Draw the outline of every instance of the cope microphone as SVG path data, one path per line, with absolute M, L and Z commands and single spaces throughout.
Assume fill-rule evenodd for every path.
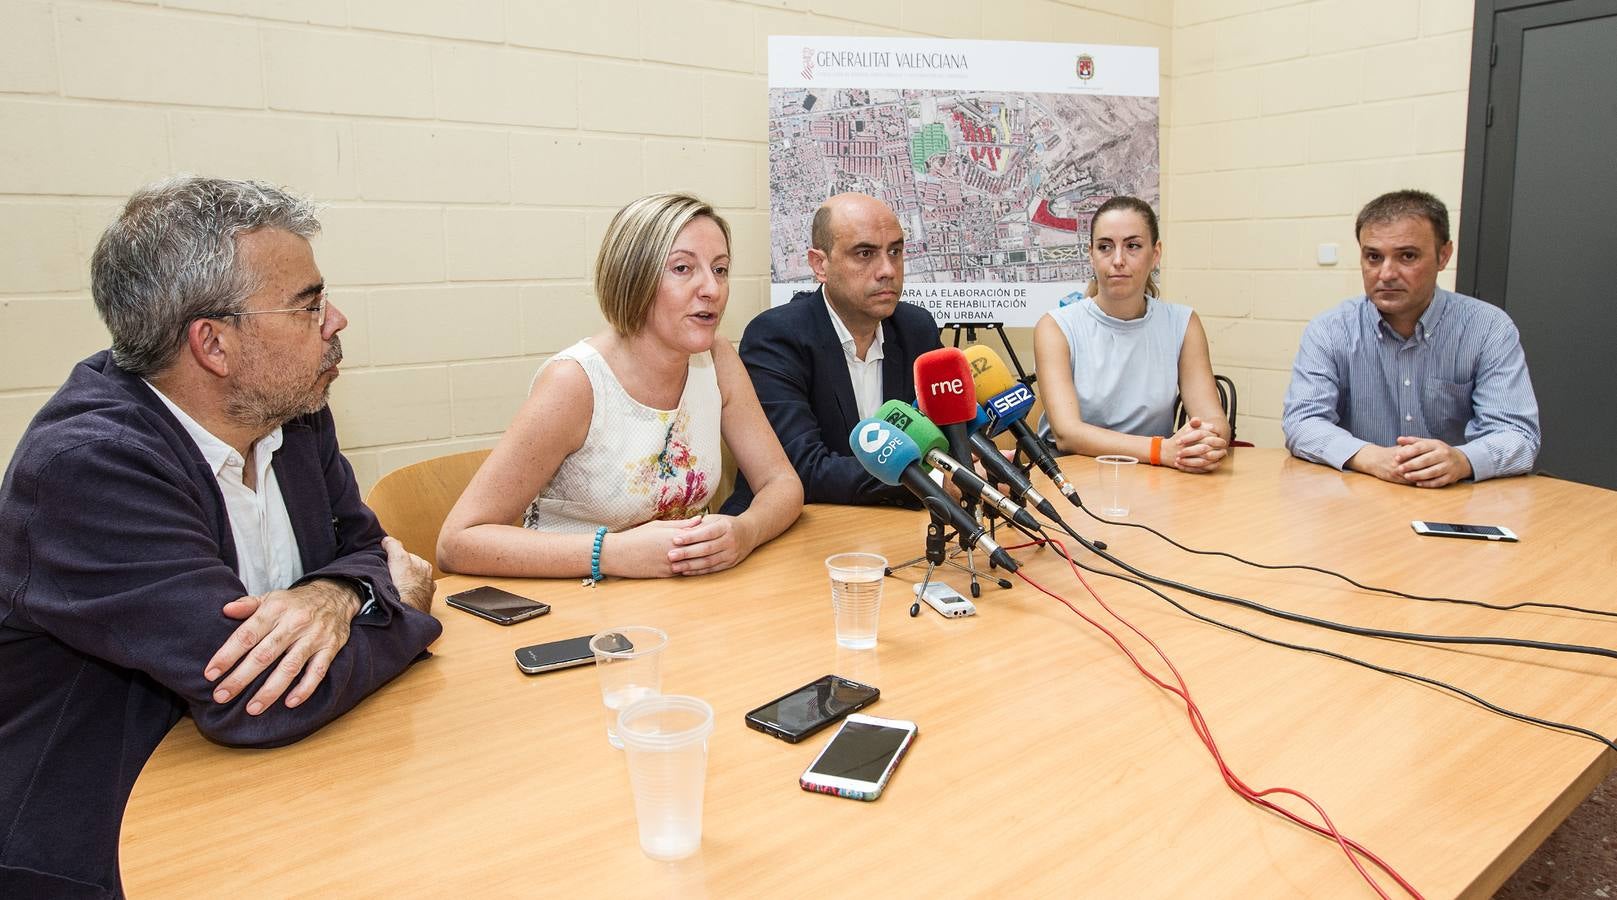
M 976 415 L 976 389 L 973 382 L 971 367 L 965 354 L 959 348 L 945 347 L 926 352 L 917 357 L 914 364 L 914 377 L 918 408 L 948 437 L 950 453 L 957 459 L 970 459 L 967 425 Z
M 1010 430 L 1015 436 L 1018 444 L 1066 497 L 1076 502 L 1076 488 L 1069 484 L 1042 440 L 1029 428 L 1024 419 L 1032 404 L 1032 395 L 1026 386 L 1013 377 L 1000 358 L 991 348 L 974 344 L 964 352 L 978 397 L 989 410 L 990 418 L 1004 424 L 1000 430 Z
M 888 400 L 876 411 L 875 417 L 898 428 L 915 441 L 921 452 L 923 463 L 942 470 L 966 496 L 979 500 L 993 507 L 1006 518 L 1026 530 L 1042 533 L 1041 527 L 1031 514 L 977 475 L 969 466 L 943 452 L 947 444 L 943 434 L 929 419 L 912 407 L 898 400 Z
M 903 486 L 920 499 L 929 512 L 955 529 L 963 546 L 969 549 L 979 547 L 987 553 L 991 563 L 1014 573 L 1019 565 L 987 534 L 986 530 L 945 494 L 923 471 L 919 446 L 901 430 L 876 418 L 866 418 L 857 423 L 850 435 L 850 446 L 853 454 L 870 474 L 886 484 Z

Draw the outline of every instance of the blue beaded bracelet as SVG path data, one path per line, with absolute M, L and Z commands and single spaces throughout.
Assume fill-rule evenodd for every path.
M 604 577 L 600 569 L 600 562 L 603 540 L 608 531 L 607 526 L 602 526 L 597 529 L 594 537 L 591 560 L 591 568 L 590 581 L 595 582 L 601 581 Z

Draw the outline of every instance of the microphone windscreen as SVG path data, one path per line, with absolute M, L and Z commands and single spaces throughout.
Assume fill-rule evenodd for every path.
M 1028 387 L 1020 382 L 1015 382 L 1011 388 L 988 398 L 985 402 L 988 421 L 988 435 L 992 437 L 1004 432 L 1013 424 L 1025 418 L 1035 403 L 1034 395 Z
M 857 423 L 850 434 L 850 446 L 853 454 L 870 474 L 887 485 L 900 485 L 903 471 L 912 463 L 919 462 L 921 455 L 917 444 L 901 430 L 876 418 L 866 418 Z
M 912 406 L 896 399 L 885 402 L 875 413 L 875 417 L 897 427 L 917 443 L 924 470 L 930 468 L 926 461 L 928 454 L 935 449 L 947 455 L 950 451 L 948 440 L 937 426 Z
M 984 407 L 977 405 L 975 417 L 968 427 L 968 430 L 972 432 L 981 431 L 990 426 L 990 419 Z
M 929 351 L 917 357 L 914 364 L 915 384 L 919 409 L 936 425 L 945 426 L 968 422 L 973 419 L 976 401 L 970 366 L 964 353 L 958 348 L 946 347 Z
M 964 354 L 967 358 L 978 401 L 985 404 L 988 398 L 1000 394 L 1019 382 L 1011 371 L 991 348 L 978 344 L 966 348 Z

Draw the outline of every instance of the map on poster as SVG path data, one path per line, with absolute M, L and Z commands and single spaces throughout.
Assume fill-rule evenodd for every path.
M 772 275 L 771 300 L 776 306 L 816 286 L 807 260 L 812 214 L 827 197 L 850 190 L 870 194 L 889 204 L 906 232 L 904 299 L 928 308 L 939 323 L 989 323 L 1031 327 L 1043 313 L 1080 294 L 1089 280 L 1088 215 L 1109 197 L 1129 193 L 1159 207 L 1158 50 L 1148 47 L 911 39 L 776 36 L 769 39 L 769 162 Z

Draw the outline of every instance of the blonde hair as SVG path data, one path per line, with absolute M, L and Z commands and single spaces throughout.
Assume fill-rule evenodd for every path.
M 709 204 L 693 196 L 679 193 L 658 193 L 635 200 L 615 214 L 609 225 L 598 254 L 595 267 L 595 288 L 601 310 L 618 334 L 627 337 L 638 333 L 646 323 L 659 286 L 663 267 L 680 231 L 697 217 L 707 217 L 718 225 L 724 236 L 727 251 L 731 240 L 728 224 Z

